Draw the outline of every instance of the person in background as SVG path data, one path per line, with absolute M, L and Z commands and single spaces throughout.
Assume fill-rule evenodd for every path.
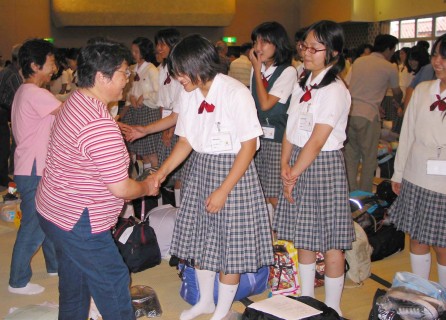
M 170 28 L 159 30 L 155 36 L 155 40 L 156 50 L 160 57 L 159 76 L 159 89 L 158 104 L 162 110 L 162 119 L 169 117 L 174 113 L 174 104 L 182 88 L 179 82 L 170 75 L 167 66 L 167 60 L 171 50 L 176 43 L 181 39 L 180 32 L 176 29 Z M 169 156 L 178 140 L 178 136 L 174 134 L 175 127 L 173 126 L 163 131 L 158 149 L 159 164 L 162 164 L 165 160 Z M 179 167 L 169 178 L 171 182 L 173 182 L 175 201 L 177 208 L 180 204 L 181 198 L 180 194 L 181 184 L 181 171 Z
M 228 47 L 225 41 L 220 40 L 215 43 L 215 46 L 219 54 L 220 62 L 222 64 L 223 68 L 223 72 L 224 74 L 228 74 L 229 69 L 231 62 L 230 58 L 227 56 L 228 52 Z
M 77 58 L 79 53 L 79 49 L 75 48 L 68 49 L 65 55 L 66 64 L 68 67 L 67 71 L 69 80 L 69 82 L 67 86 L 67 90 L 70 92 L 74 92 L 77 88 Z
M 389 62 L 395 51 L 398 41 L 396 37 L 386 34 L 380 34 L 375 38 L 373 52 L 369 55 L 358 58 L 352 65 L 350 74 L 349 89 L 352 99 L 352 105 L 347 130 L 347 140 L 344 151 L 350 191 L 359 190 L 371 192 L 372 190 L 374 173 L 377 166 L 378 143 L 381 131 L 381 123 L 380 106 L 388 87 L 390 86 L 396 105 L 400 103 L 402 98 L 402 92 L 399 87 L 398 72 L 397 67 Z M 358 174 L 360 170 L 360 177 L 358 183 Z M 361 169 L 358 168 L 361 161 Z
M 248 42 L 240 45 L 240 57 L 236 59 L 230 64 L 229 71 L 228 75 L 238 80 L 242 83 L 249 88 L 250 84 L 251 67 L 252 67 L 251 63 L 248 57 L 249 52 L 252 48 L 252 44 Z
M 196 153 L 184 191 L 184 196 L 179 209 L 170 251 L 174 255 L 182 259 L 194 260 L 201 298 L 198 303 L 190 309 L 181 312 L 180 320 L 191 320 L 202 314 L 213 313 L 212 320 L 222 320 L 229 311 L 239 284 L 240 274 L 247 272 L 256 272 L 261 266 L 273 264 L 272 242 L 267 210 L 253 160 L 262 130 L 256 115 L 255 105 L 249 90 L 237 80 L 223 74 L 217 51 L 211 42 L 199 35 L 191 35 L 182 39 L 172 50 L 168 61 L 169 71 L 184 87 L 179 98 L 180 109 L 175 133 L 179 136 L 179 140 L 171 154 L 158 171 L 153 174 L 158 186 L 163 182 L 167 175 L 187 157 L 193 149 Z M 213 296 L 215 276 L 219 272 L 218 303 L 215 307 Z M 239 246 L 240 242 L 244 244 L 242 252 Z
M 159 72 L 153 63 L 155 59 L 155 53 L 152 41 L 144 37 L 138 37 L 132 43 L 132 54 L 136 64 L 132 66 L 133 76 L 131 86 L 127 98 L 127 103 L 130 107 L 122 119 L 123 122 L 133 125 L 143 125 L 157 121 L 161 118 L 158 102 L 159 80 Z M 128 144 L 129 151 L 134 164 L 138 156 L 142 157 L 143 168 L 139 168 L 138 173 L 141 174 L 143 170 L 152 167 L 158 167 L 158 159 L 157 150 L 160 138 L 160 134 L 154 134 L 137 140 Z
M 37 192 L 36 202 L 40 224 L 45 233 L 53 242 L 56 249 L 59 266 L 59 319 L 88 319 L 91 297 L 92 297 L 103 319 L 118 320 L 136 319 L 132 305 L 129 287 L 130 283 L 129 271 L 122 258 L 112 236 L 111 229 L 116 223 L 125 201 L 144 196 L 157 194 L 159 190 L 152 187 L 148 180 L 138 182 L 128 177 L 129 156 L 119 128 L 107 109 L 107 105 L 111 102 L 120 100 L 131 73 L 129 69 L 130 52 L 124 45 L 109 41 L 87 45 L 80 51 L 78 59 L 78 90 L 72 93 L 56 117 L 51 134 L 46 162 L 46 168 Z
M 412 97 L 405 113 L 395 163 L 395 170 L 392 179 L 392 189 L 398 196 L 396 200 L 390 209 L 390 219 L 398 229 L 408 233 L 410 237 L 410 259 L 412 272 L 428 280 L 432 263 L 430 250 L 432 247 L 436 255 L 439 283 L 446 288 L 446 174 L 446 104 L 443 100 L 446 96 L 446 34 L 437 39 L 433 46 L 431 61 L 437 80 L 421 82 L 415 89 Z M 434 163 L 435 161 L 437 170 L 435 170 Z
M 283 183 L 283 192 L 280 196 L 273 227 L 277 232 L 278 239 L 291 240 L 298 249 L 299 271 L 301 282 L 302 295 L 314 297 L 314 282 L 316 251 L 324 253 L 325 263 L 325 303 L 342 315 L 340 304 L 344 281 L 344 257 L 343 250 L 350 250 L 355 237 L 350 210 L 347 178 L 342 151 L 351 99 L 348 90 L 338 75 L 344 67 L 344 58 L 342 54 L 344 39 L 342 27 L 337 23 L 330 21 L 321 21 L 310 26 L 304 36 L 304 41 L 300 48 L 304 58 L 305 69 L 310 72 L 301 79 L 293 91 L 289 111 L 289 116 L 283 141 L 281 161 L 281 172 Z
M 280 156 L 287 117 L 287 112 L 291 94 L 294 85 L 297 81 L 296 69 L 291 66 L 292 48 L 287 34 L 283 26 L 276 22 L 266 22 L 257 26 L 252 32 L 251 37 L 254 45 L 249 55 L 253 68 L 251 84 L 250 89 L 255 101 L 259 120 L 265 133 L 261 138 L 261 146 L 255 157 L 256 165 L 265 197 L 269 206 L 270 215 L 272 216 L 277 203 L 282 184 L 280 177 Z
M 55 62 L 55 49 L 52 44 L 42 39 L 35 39 L 24 42 L 19 51 L 19 62 L 25 81 L 19 88 L 14 96 L 11 119 L 12 129 L 17 145 L 14 156 L 15 160 L 14 179 L 21 197 L 21 205 L 22 217 L 12 255 L 8 290 L 12 293 L 29 295 L 42 293 L 45 288 L 39 285 L 30 282 L 32 276 L 31 263 L 32 258 L 42 244 L 47 272 L 51 275 L 57 275 L 58 269 L 55 250 L 52 242 L 46 237 L 39 224 L 35 201 L 36 191 L 44 171 L 49 137 L 55 114 L 57 114 L 61 106 L 61 102 L 55 98 L 53 94 L 44 88 L 50 81 L 52 76 L 57 70 Z
M 8 163 L 11 151 L 11 139 L 9 123 L 11 118 L 11 112 L 14 95 L 22 83 L 23 80 L 19 72 L 20 66 L 19 68 L 18 53 L 21 45 L 15 45 L 12 49 L 12 63 L 0 71 L 0 191 L 4 190 L 8 187 L 8 183 L 12 180 L 9 177 Z

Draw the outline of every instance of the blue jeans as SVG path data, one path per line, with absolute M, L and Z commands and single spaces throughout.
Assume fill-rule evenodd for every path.
M 92 234 L 88 211 L 87 207 L 78 221 L 71 231 L 65 231 L 39 215 L 39 220 L 43 230 L 55 245 L 59 268 L 59 320 L 78 319 L 87 319 L 89 314 L 90 298 L 93 298 L 104 320 L 128 320 L 135 319 L 129 288 L 130 282 L 129 270 L 125 264 L 112 237 L 111 231 Z
M 35 162 L 30 176 L 16 175 L 14 179 L 21 197 L 21 206 L 22 216 L 21 223 L 17 235 L 13 250 L 11 263 L 9 285 L 14 288 L 18 288 L 25 287 L 32 277 L 31 260 L 38 249 L 42 244 L 43 252 L 48 273 L 58 273 L 57 261 L 54 247 L 51 241 L 46 237 L 39 224 L 37 210 L 36 212 L 35 197 L 36 191 L 41 177 L 36 175 Z

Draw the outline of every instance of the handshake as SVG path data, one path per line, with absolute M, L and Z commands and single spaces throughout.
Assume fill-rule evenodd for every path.
M 146 191 L 145 190 L 145 195 L 148 196 L 154 196 L 158 195 L 160 186 L 165 179 L 157 170 L 159 168 L 150 168 L 145 170 L 143 170 L 145 171 L 134 180 L 139 181 L 143 183 Z

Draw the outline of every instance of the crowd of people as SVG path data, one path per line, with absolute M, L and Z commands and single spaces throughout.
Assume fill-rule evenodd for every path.
M 213 43 L 199 34 L 181 36 L 177 28 L 159 29 L 153 42 L 144 36 L 133 40 L 130 48 L 106 38 L 93 38 L 81 49 L 58 50 L 49 42 L 33 38 L 12 49 L 12 64 L 0 72 L 1 186 L 9 183 L 8 160 L 10 153 L 9 121 L 16 146 L 14 153 L 14 178 L 22 200 L 22 219 L 13 251 L 8 291 L 17 294 L 39 294 L 45 288 L 32 282 L 31 258 L 42 245 L 48 274 L 59 277 L 59 319 L 86 319 L 92 297 L 104 319 L 134 319 L 129 288 L 130 276 L 110 233 L 126 200 L 155 195 L 167 184 L 175 189 L 175 203 L 179 207 L 170 253 L 184 260 L 193 261 L 199 285 L 200 301 L 180 314 L 180 320 L 193 319 L 202 314 L 212 314 L 211 320 L 222 320 L 230 309 L 242 274 L 274 263 L 273 239 L 289 240 L 297 247 L 302 295 L 314 297 L 315 252 L 323 252 L 325 259 L 325 303 L 342 315 L 340 305 L 344 281 L 344 251 L 351 249 L 355 237 L 349 202 L 349 192 L 357 189 L 371 192 L 383 119 L 392 120 L 399 141 L 392 186 L 398 197 L 390 212 L 394 224 L 410 236 L 410 261 L 414 272 L 428 279 L 431 261 L 430 246 L 437 255 L 439 282 L 446 287 L 446 236 L 445 232 L 446 184 L 445 92 L 446 86 L 446 36 L 439 37 L 433 46 L 431 58 L 424 43 L 397 51 L 398 39 L 388 34 L 377 35 L 373 45 L 360 45 L 354 60 L 346 49 L 343 29 L 338 23 L 324 20 L 296 32 L 293 45 L 284 27 L 279 22 L 264 22 L 252 29 L 251 43 L 242 44 L 239 59 L 229 59 L 224 41 Z M 155 172 L 142 181 L 133 180 L 132 166 L 138 175 L 148 168 L 156 168 Z M 218 304 L 214 305 L 214 282 L 218 274 Z M 118 108 L 116 115 L 109 112 L 113 106 Z

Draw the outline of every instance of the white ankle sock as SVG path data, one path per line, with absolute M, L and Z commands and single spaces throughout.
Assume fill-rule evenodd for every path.
M 42 293 L 45 289 L 45 288 L 37 284 L 29 283 L 24 287 L 18 288 L 14 288 L 10 286 L 8 286 L 8 291 L 11 293 L 26 295 L 33 295 Z
M 298 267 L 299 271 L 300 278 L 301 284 L 300 282 L 302 292 L 302 296 L 309 296 L 314 298 L 314 290 L 315 268 L 315 263 L 309 264 L 305 264 L 299 263 Z
M 421 255 L 415 255 L 417 254 L 410 253 L 410 259 L 412 271 L 415 274 L 420 276 L 425 279 L 429 279 L 430 270 L 431 264 L 431 254 L 429 253 Z
M 176 207 L 179 207 L 180 206 L 181 198 L 181 189 L 176 189 L 175 187 L 174 191 L 175 203 Z
M 446 288 L 446 266 L 442 265 L 441 265 L 437 263 L 438 274 L 439 280 L 440 285 L 441 285 Z
M 218 295 L 218 301 L 216 309 L 211 319 L 212 320 L 221 320 L 226 316 L 230 309 L 236 293 L 238 288 L 239 284 L 234 285 L 230 285 L 219 282 Z
M 344 283 L 344 275 L 336 278 L 331 278 L 325 275 L 325 280 L 324 284 L 325 288 L 325 304 L 333 309 L 342 317 L 342 313 L 340 308 L 340 304 Z
M 216 273 L 212 271 L 196 269 L 196 276 L 198 281 L 199 287 L 200 299 L 196 305 L 189 309 L 182 312 L 180 316 L 180 320 L 191 320 L 197 317 L 202 314 L 209 314 L 214 312 L 215 308 L 213 293 L 214 289 L 214 284 Z

